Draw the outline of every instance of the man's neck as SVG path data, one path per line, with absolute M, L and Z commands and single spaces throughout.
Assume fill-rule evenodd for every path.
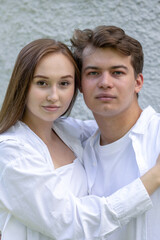
M 133 109 L 131 115 L 129 112 L 120 114 L 120 115 L 112 117 L 96 115 L 94 115 L 95 119 L 96 120 L 100 130 L 101 134 L 101 139 L 100 141 L 101 145 L 105 145 L 116 141 L 122 137 L 132 128 L 139 118 L 142 111 L 140 107 L 139 107 L 134 111 Z

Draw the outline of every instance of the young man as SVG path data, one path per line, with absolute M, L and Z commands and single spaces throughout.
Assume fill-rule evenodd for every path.
M 120 188 L 124 186 L 143 174 L 155 164 L 157 156 L 160 152 L 160 115 L 155 112 L 149 105 L 143 112 L 138 103 L 138 95 L 143 85 L 143 77 L 142 73 L 143 65 L 143 52 L 141 44 L 136 40 L 125 34 L 123 30 L 114 26 L 100 26 L 92 30 L 88 29 L 82 30 L 76 30 L 71 41 L 74 54 L 78 62 L 82 77 L 81 88 L 86 104 L 92 112 L 99 127 L 99 129 L 86 143 L 84 158 L 85 167 L 88 175 L 88 179 L 90 194 L 95 194 L 101 196 L 108 196 Z M 152 195 L 153 209 L 130 222 L 110 235 L 107 239 L 112 240 L 158 240 L 160 233 L 159 223 L 160 221 L 160 188 Z

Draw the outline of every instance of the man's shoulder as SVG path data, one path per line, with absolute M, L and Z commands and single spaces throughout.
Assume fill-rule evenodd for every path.
M 144 116 L 148 123 L 148 126 L 152 125 L 151 126 L 154 124 L 156 126 L 160 126 L 160 113 L 156 112 L 151 106 L 149 106 L 143 111 L 145 115 L 146 116 Z
M 66 117 L 68 118 L 61 118 L 55 121 L 57 127 L 58 127 L 68 132 L 71 132 L 69 133 L 74 136 L 76 135 L 79 139 L 79 137 L 86 138 L 90 137 L 97 129 L 98 128 L 97 124 L 95 120 L 83 120 L 77 119 L 70 117 Z
M 143 110 L 139 118 L 134 126 L 133 125 L 132 132 L 133 132 L 141 134 L 145 134 L 148 131 L 153 129 L 151 128 L 160 128 L 160 113 L 158 113 L 150 106 L 149 106 Z

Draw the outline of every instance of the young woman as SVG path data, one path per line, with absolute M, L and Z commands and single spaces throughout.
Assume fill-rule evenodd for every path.
M 2 233 L 2 240 L 39 240 L 56 239 L 60 240 L 69 239 L 101 239 L 122 225 L 125 224 L 133 218 L 147 210 L 152 206 L 148 193 L 151 194 L 160 186 L 159 175 L 160 164 L 159 163 L 140 179 L 137 179 L 132 183 L 107 198 L 94 196 L 86 196 L 88 193 L 86 175 L 83 167 L 82 156 L 83 151 L 81 143 L 87 139 L 97 127 L 93 121 L 84 122 L 79 122 L 81 128 L 77 128 L 72 119 L 64 117 L 71 109 L 75 99 L 79 83 L 79 71 L 70 50 L 63 44 L 50 39 L 40 39 L 32 42 L 23 48 L 19 54 L 14 68 L 0 114 L 0 225 L 0 229 Z M 124 198 L 119 198 L 119 192 Z

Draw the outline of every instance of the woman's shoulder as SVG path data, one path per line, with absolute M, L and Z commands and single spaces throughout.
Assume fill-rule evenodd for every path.
M 20 121 L 17 121 L 16 123 L 7 130 L 4 132 L 0 134 L 0 149 L 1 155 L 8 157 L 12 155 L 12 156 L 19 155 L 19 156 L 24 152 L 26 153 L 28 148 L 29 149 L 29 151 L 33 144 L 33 138 L 28 129 L 27 125 Z
M 20 121 L 18 121 L 18 122 L 6 131 L 4 133 L 0 134 L 0 169 L 8 165 L 12 164 L 16 164 L 17 161 L 20 164 L 26 162 L 28 165 L 30 161 L 32 163 L 40 162 L 44 162 L 43 158 L 44 156 L 44 151 L 43 146 L 41 142 L 38 138 L 36 138 L 24 123 Z
M 20 158 L 21 156 L 22 143 L 18 140 L 13 133 L 13 128 L 11 129 L 9 129 L 5 132 L 1 134 L 0 135 L 0 166 L 1 172 L 3 168 L 4 168 L 9 164 L 10 164 Z
M 17 123 L 12 126 L 7 130 L 4 132 L 0 134 L 0 142 L 10 141 L 13 142 L 11 141 L 15 142 L 18 141 L 18 136 L 23 134 L 23 127 L 21 123 L 21 122 L 18 121 Z

